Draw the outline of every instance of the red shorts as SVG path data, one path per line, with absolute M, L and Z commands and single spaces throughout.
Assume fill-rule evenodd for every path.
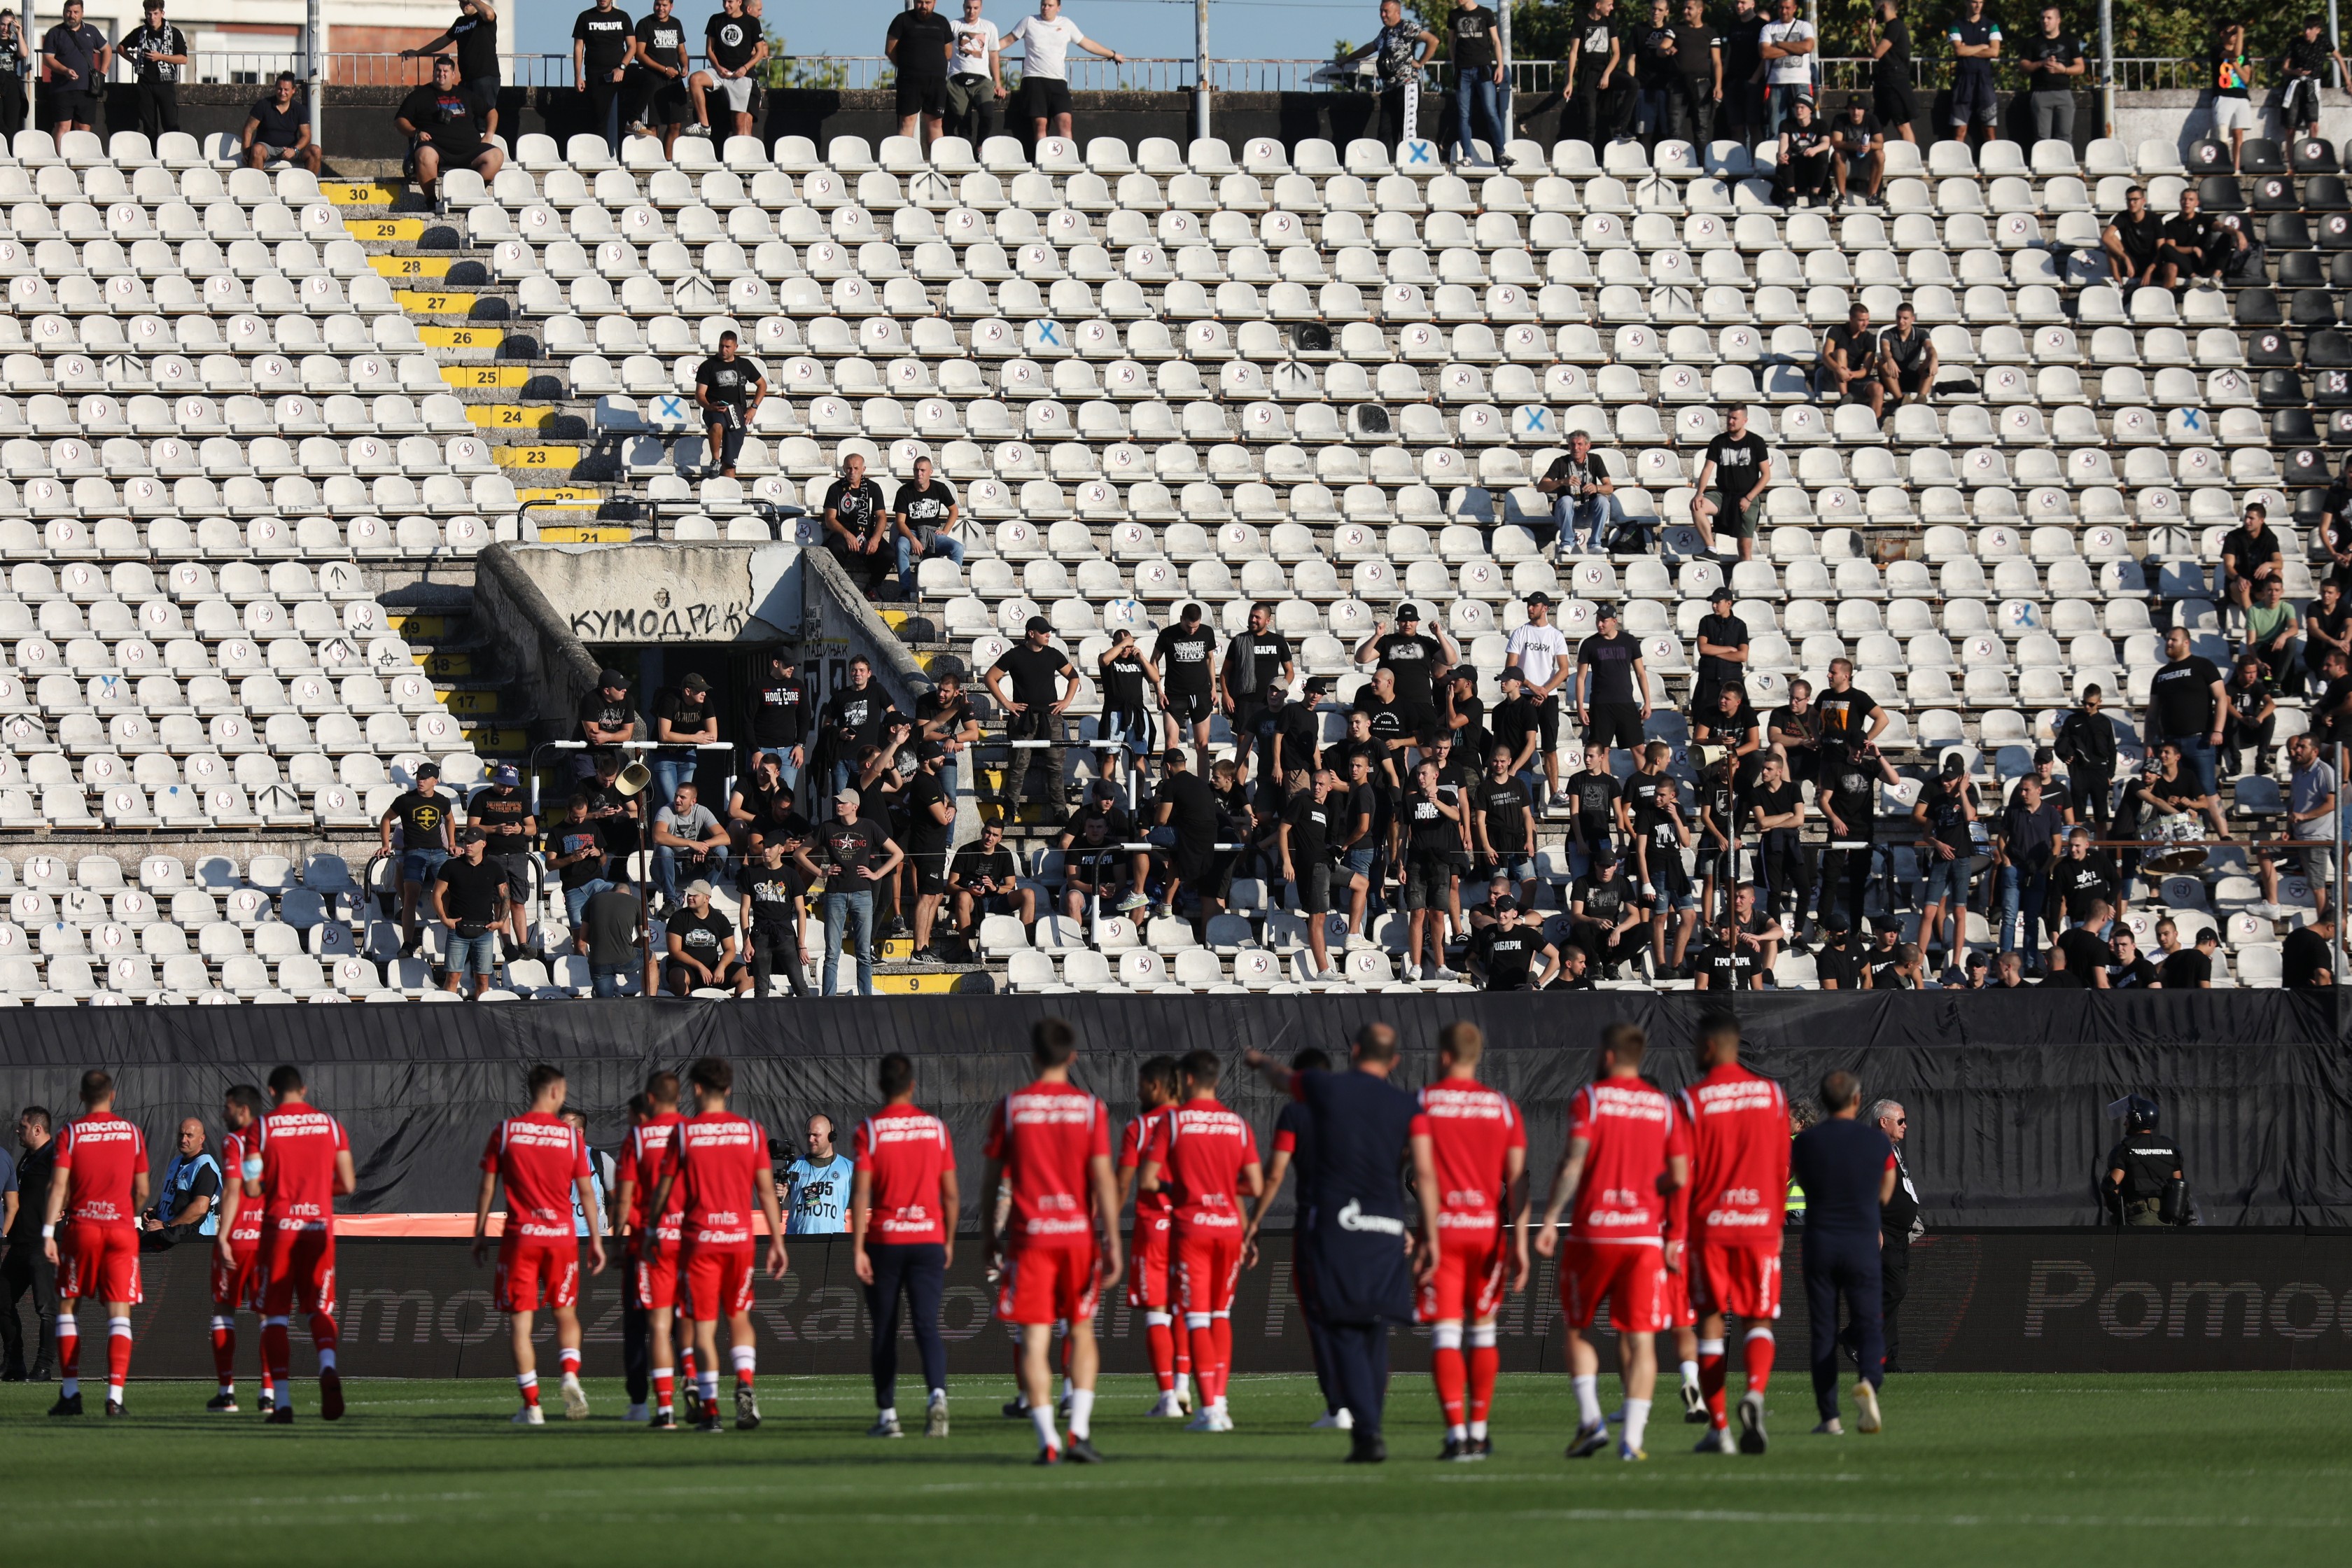
M 692 1321 L 707 1323 L 749 1311 L 753 1300 L 754 1252 L 749 1247 L 739 1249 L 691 1248 L 681 1254 L 681 1266 L 693 1308 Z
M 1651 1243 L 1591 1243 L 1571 1239 L 1562 1248 L 1559 1261 L 1559 1288 L 1564 1313 L 1569 1325 L 1580 1331 L 1591 1327 L 1603 1296 L 1610 1300 L 1610 1323 L 1619 1332 L 1656 1332 L 1671 1327 L 1665 1310 L 1666 1278 L 1662 1246 Z
M 1193 1231 L 1176 1237 L 1177 1276 L 1182 1310 L 1189 1313 L 1224 1313 L 1232 1309 L 1243 1254 L 1241 1231 L 1238 1226 L 1229 1230 Z
M 142 1300 L 138 1231 L 128 1227 L 71 1222 L 61 1227 L 58 1237 L 59 1265 L 57 1276 L 57 1294 L 62 1300 L 90 1299 L 105 1302 L 140 1303 Z
M 336 1310 L 334 1236 L 330 1228 L 318 1227 L 267 1230 L 263 1243 L 264 1264 L 263 1310 L 268 1316 L 286 1316 L 298 1310 L 332 1315 Z
M 1679 1329 L 1695 1327 L 1698 1316 L 1693 1307 L 1688 1270 L 1691 1266 L 1689 1249 L 1685 1247 L 1684 1268 L 1681 1271 L 1670 1270 L 1665 1274 L 1660 1299 L 1661 1309 L 1665 1313 L 1665 1327 Z
M 215 1248 L 211 1264 L 211 1287 L 214 1304 L 219 1311 L 229 1314 L 240 1310 L 260 1310 L 263 1283 L 260 1243 L 257 1238 L 250 1244 L 233 1243 L 232 1260 L 224 1263 Z
M 500 1245 L 493 1291 L 500 1309 L 510 1313 L 534 1311 L 541 1306 L 561 1309 L 576 1306 L 579 1293 L 580 1262 L 577 1241 L 565 1243 L 520 1241 Z
M 1774 1321 L 1780 1317 L 1782 1269 L 1780 1251 L 1771 1248 L 1700 1244 L 1689 1250 L 1685 1266 L 1693 1302 L 1702 1312 L 1720 1312 L 1752 1322 Z
M 1422 1323 L 1482 1321 L 1492 1318 L 1501 1301 L 1506 1275 L 1507 1252 L 1500 1229 L 1489 1235 L 1442 1233 L 1435 1276 L 1417 1292 L 1416 1320 Z
M 677 1308 L 680 1300 L 679 1252 L 675 1243 L 650 1256 L 633 1256 L 630 1264 L 629 1284 L 639 1308 L 649 1310 Z
M 1173 1258 L 1172 1231 L 1165 1219 L 1154 1226 L 1139 1226 L 1132 1235 L 1126 1302 L 1132 1309 L 1149 1310 L 1169 1310 L 1175 1298 L 1172 1287 Z
M 1050 1325 L 1061 1321 L 1075 1323 L 1092 1321 L 1099 1296 L 1098 1255 L 1090 1242 L 1076 1247 L 1032 1246 L 1006 1255 L 999 1290 L 997 1316 L 1007 1322 L 1021 1325 Z

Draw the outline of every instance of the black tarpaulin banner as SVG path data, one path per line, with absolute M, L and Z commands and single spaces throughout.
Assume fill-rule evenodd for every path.
M 1267 1137 L 1278 1106 L 1238 1060 L 1253 1046 L 1281 1058 L 1312 1043 L 1343 1059 L 1347 1035 L 1372 1019 L 1396 1025 L 1409 1051 L 1399 1082 L 1417 1085 L 1433 1073 L 1436 1030 L 1457 1017 L 1479 1023 L 1489 1039 L 1482 1076 L 1517 1099 L 1528 1115 L 1538 1194 L 1559 1151 L 1565 1100 L 1591 1076 L 1598 1031 L 1620 1018 L 1643 1024 L 1654 1041 L 1647 1069 L 1669 1089 L 1694 1078 L 1692 1034 L 1713 1003 L 1704 994 L 958 996 L 731 1003 L 668 1001 L 16 1010 L 0 1016 L 0 1100 L 70 1111 L 79 1072 L 100 1065 L 118 1074 L 121 1107 L 165 1151 L 173 1121 L 196 1113 L 217 1130 L 222 1090 L 291 1061 L 310 1078 L 313 1101 L 345 1120 L 361 1168 L 351 1213 L 470 1212 L 482 1140 L 497 1117 L 520 1108 L 529 1064 L 561 1063 L 598 1147 L 614 1148 L 625 1134 L 625 1104 L 649 1071 L 717 1053 L 735 1063 L 738 1107 L 794 1149 L 806 1116 L 824 1110 L 844 1129 L 877 1103 L 875 1063 L 894 1049 L 917 1059 L 919 1097 L 955 1131 L 970 1231 L 976 1226 L 982 1134 L 991 1103 L 1027 1079 L 1026 1031 L 1049 1014 L 1070 1019 L 1083 1042 L 1076 1075 L 1122 1116 L 1133 1113 L 1135 1068 L 1148 1055 L 1212 1049 L 1228 1064 L 1223 1094 Z M 2180 1147 L 2206 1223 L 2220 1226 L 2352 1226 L 2352 1066 L 2344 1004 L 2331 994 L 2244 991 L 2106 993 L 2031 989 L 2013 993 L 1750 994 L 1737 998 L 1750 1063 L 1803 1097 L 1833 1068 L 1859 1073 L 1868 1097 L 1899 1099 L 1910 1117 L 1906 1155 L 1932 1226 L 2095 1225 L 2094 1169 L 2122 1131 L 2104 1108 L 2130 1091 L 2151 1095 Z

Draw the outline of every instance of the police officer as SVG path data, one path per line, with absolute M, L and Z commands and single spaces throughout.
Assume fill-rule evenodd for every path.
M 2167 1188 L 2185 1179 L 2176 1142 L 2158 1131 L 2158 1108 L 2154 1101 L 2135 1094 L 2125 1102 L 2126 1133 L 2104 1160 L 2103 1192 L 2108 1212 L 2117 1214 L 2123 1225 L 2156 1226 L 2179 1222 L 2164 1214 Z
M 1387 1456 L 1381 1424 L 1388 1375 L 1388 1326 L 1412 1321 L 1412 1281 L 1405 1193 L 1402 1180 L 1417 1100 L 1388 1081 L 1398 1062 L 1399 1041 L 1393 1027 L 1370 1023 L 1351 1041 L 1351 1071 L 1293 1071 L 1254 1049 L 1244 1059 L 1280 1092 L 1306 1102 L 1315 1117 L 1311 1203 L 1297 1223 L 1300 1253 L 1309 1266 L 1298 1274 L 1307 1310 L 1323 1322 L 1338 1388 L 1351 1418 L 1349 1463 L 1382 1463 Z M 1437 1184 L 1433 1171 L 1416 1183 L 1423 1237 L 1439 1236 Z
M 1884 1336 L 1880 1276 L 1882 1213 L 1895 1190 L 1897 1167 L 1891 1142 L 1877 1126 L 1859 1120 L 1861 1083 L 1853 1074 L 1835 1070 L 1822 1079 L 1819 1095 L 1827 1118 L 1797 1136 L 1791 1147 L 1791 1174 L 1806 1193 L 1807 1207 L 1801 1252 L 1810 1321 L 1812 1382 L 1821 1419 L 1816 1434 L 1843 1436 L 1838 1399 L 1838 1302 L 1843 1296 L 1858 1352 L 1860 1378 L 1853 1390 L 1862 1432 L 1876 1432 L 1882 1425 L 1876 1393 L 1883 1379 Z
M 160 1250 L 187 1239 L 216 1237 L 223 1176 L 218 1161 L 208 1152 L 206 1132 L 202 1120 L 189 1116 L 179 1125 L 176 1153 L 163 1175 L 153 1209 L 142 1219 L 142 1250 Z

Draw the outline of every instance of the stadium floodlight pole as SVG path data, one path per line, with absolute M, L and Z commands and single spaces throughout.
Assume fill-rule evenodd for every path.
M 1195 0 L 1195 16 L 1196 84 L 1193 120 L 1195 139 L 1205 140 L 1211 136 L 1210 29 L 1209 0 Z
M 2338 22 L 2338 0 L 2328 0 L 2328 36 L 2331 40 L 2340 39 L 2340 31 Z M 2346 86 L 2341 61 L 2331 60 L 2331 69 L 2335 79 L 2335 84 L 2339 90 Z
M 324 78 L 323 51 L 326 31 L 322 16 L 322 0 L 307 0 L 305 46 L 307 51 L 308 110 L 313 146 L 323 147 L 325 142 L 323 121 L 323 90 Z
M 2332 944 L 2331 963 L 2331 981 L 2341 968 L 2347 922 L 2346 904 L 2347 870 L 2345 861 L 2343 827 L 2345 805 L 2341 794 L 2349 752 L 2345 742 L 2336 742 L 2335 762 L 2337 792 L 2326 836 L 2335 852 L 2335 884 L 2331 911 L 2338 929 Z
M 2115 137 L 2116 126 L 2114 27 L 2112 0 L 2099 0 L 2100 50 L 2102 72 L 2101 80 L 2101 110 L 2105 137 Z M 2336 0 L 2330 0 L 2331 11 Z
M 1513 62 L 1511 50 L 1513 0 L 1502 0 L 1497 21 L 1497 58 L 1503 62 Z M 1497 120 L 1507 144 L 1511 122 L 1512 70 L 1510 64 L 1507 63 L 1497 90 Z M 1498 146 L 1491 150 L 1498 165 L 1505 163 L 1505 147 Z

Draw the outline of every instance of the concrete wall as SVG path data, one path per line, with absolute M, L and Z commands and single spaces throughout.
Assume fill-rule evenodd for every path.
M 626 545 L 530 545 L 514 549 L 511 555 L 544 595 L 556 617 L 583 644 L 658 644 L 767 643 L 798 637 L 802 620 L 799 545 L 792 544 L 647 543 Z
M 574 731 L 572 719 L 583 696 L 593 688 L 599 667 L 535 581 L 531 567 L 514 547 L 502 543 L 491 545 L 478 555 L 471 609 L 475 624 L 497 642 L 499 666 L 538 716 L 530 726 L 530 739 L 536 743 L 570 737 Z

